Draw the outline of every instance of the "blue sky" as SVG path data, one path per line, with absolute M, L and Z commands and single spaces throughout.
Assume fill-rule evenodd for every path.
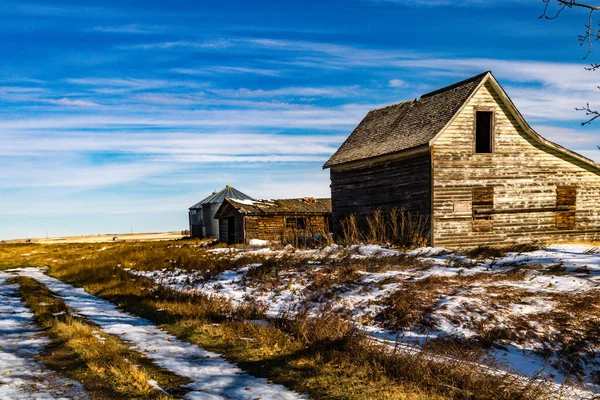
M 542 1 L 482 0 L 453 1 L 449 0 L 239 1 L 102 1 L 1 1 L 0 15 L 0 239 L 62 235 L 179 230 L 187 227 L 187 207 L 228 183 L 256 198 L 329 196 L 328 171 L 322 171 L 322 165 L 369 109 L 405 100 L 490 68 L 532 126 L 546 137 L 600 162 L 600 125 L 579 126 L 585 116 L 573 109 L 588 102 L 600 106 L 597 75 L 582 68 L 595 59 L 583 60 L 586 50 L 577 43 L 587 14 L 573 10 L 552 21 L 538 19 L 543 9 Z

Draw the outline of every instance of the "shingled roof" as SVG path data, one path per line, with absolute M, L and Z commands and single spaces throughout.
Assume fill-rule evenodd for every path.
M 299 198 L 296 199 L 260 200 L 248 200 L 226 199 L 215 216 L 217 219 L 223 216 L 228 208 L 232 209 L 226 205 L 231 205 L 237 213 L 245 215 L 259 215 L 292 214 L 315 215 L 322 215 L 332 212 L 331 198 Z
M 359 160 L 399 152 L 427 144 L 441 131 L 460 109 L 490 72 L 486 71 L 480 74 L 454 84 L 423 95 L 418 99 L 410 100 L 382 108 L 370 111 L 341 146 L 325 164 L 324 168 Z

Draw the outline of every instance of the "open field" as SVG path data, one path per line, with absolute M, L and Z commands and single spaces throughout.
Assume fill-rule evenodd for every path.
M 119 241 L 149 241 L 172 240 L 180 239 L 184 237 L 181 231 L 174 231 L 172 232 L 138 233 L 106 234 L 75 236 L 40 238 L 15 239 L 5 240 L 1 241 L 8 244 L 21 243 L 53 244 L 68 243 L 101 243 Z
M 242 248 L 212 247 L 199 241 L 44 244 L 0 244 L 0 267 L 13 285 L 20 285 L 20 295 L 33 312 L 38 328 L 43 328 L 44 345 L 36 362 L 81 386 L 92 398 L 194 397 L 194 393 L 210 393 L 218 398 L 280 398 L 284 395 L 326 399 L 402 398 L 415 399 L 491 399 L 594 398 L 600 384 L 599 336 L 600 316 L 600 249 L 592 245 L 522 246 L 507 249 L 481 248 L 469 253 L 453 253 L 440 249 L 419 249 L 406 253 L 374 246 L 331 247 L 301 250 L 289 247 Z M 200 368 L 213 362 L 231 364 L 229 377 L 245 377 L 239 392 L 223 389 L 213 375 Z M 75 345 L 82 337 L 92 345 L 96 334 L 103 338 L 101 346 L 109 346 L 119 370 L 106 371 L 106 362 L 92 350 Z M 75 372 L 66 372 L 55 356 L 59 351 L 78 361 Z M 132 360 L 139 373 L 126 375 L 128 360 Z M 139 342 L 138 337 L 157 338 L 156 346 L 146 340 Z M 132 326 L 113 325 L 109 317 Z

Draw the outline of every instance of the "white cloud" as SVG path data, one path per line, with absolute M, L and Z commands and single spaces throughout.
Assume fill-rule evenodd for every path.
M 158 104 L 171 105 L 183 105 L 198 104 L 203 97 L 204 97 L 202 93 L 196 94 L 178 94 L 178 95 L 166 93 L 144 93 L 142 94 L 136 95 L 135 99 L 142 102 Z
M 281 74 L 281 71 L 273 69 L 246 67 L 235 66 L 217 65 L 208 65 L 201 68 L 175 68 L 171 71 L 185 75 L 209 75 L 217 73 L 232 74 L 248 74 L 268 76 L 277 76 Z
M 137 34 L 150 34 L 161 33 L 165 31 L 166 27 L 161 25 L 151 25 L 129 24 L 124 25 L 112 26 L 97 26 L 91 29 L 94 31 L 105 33 L 114 33 Z
M 0 142 L 5 144 L 0 148 L 0 156 L 11 156 L 39 155 L 57 153 L 103 152 L 148 155 L 168 155 L 172 161 L 197 162 L 262 161 L 282 161 L 274 157 L 284 157 L 286 161 L 310 161 L 323 159 L 324 155 L 332 154 L 346 136 L 340 135 L 289 135 L 267 134 L 235 134 L 219 132 L 204 134 L 169 132 L 139 133 L 127 131 L 113 132 L 91 132 L 84 131 L 59 134 L 50 133 L 33 132 L 14 134 L 0 134 Z
M 232 47 L 233 43 L 227 39 L 220 39 L 222 40 L 206 41 L 191 41 L 187 40 L 146 43 L 127 45 L 120 45 L 116 46 L 117 49 L 126 50 L 151 50 L 182 49 L 206 49 L 210 50 L 221 49 L 226 49 Z
M 533 128 L 538 133 L 547 139 L 570 149 L 578 150 L 579 149 L 585 149 L 582 151 L 593 149 L 600 144 L 600 131 L 594 125 L 584 128 L 586 129 L 575 129 L 551 126 L 543 125 L 534 125 Z
M 259 89 L 254 90 L 243 88 L 234 90 L 230 89 L 225 89 L 213 90 L 212 92 L 224 97 L 243 98 L 270 98 L 284 96 L 320 97 L 347 97 L 357 92 L 358 86 L 336 86 L 334 87 L 322 86 L 320 87 L 287 87 L 267 90 Z
M 44 101 L 53 104 L 69 106 L 84 107 L 98 107 L 101 105 L 92 101 L 80 99 L 75 99 L 61 98 L 63 99 L 51 100 L 49 99 Z
M 230 130 L 252 127 L 287 129 L 323 129 L 346 130 L 359 122 L 366 112 L 373 107 L 369 105 L 350 104 L 336 107 L 299 106 L 294 108 L 282 107 L 276 104 L 271 107 L 249 108 L 251 109 L 179 110 L 161 112 L 151 115 L 144 115 L 142 109 L 130 116 L 119 116 L 86 114 L 79 116 L 63 116 L 39 118 L 20 118 L 0 120 L 0 129 L 6 131 L 38 130 L 43 129 L 47 130 L 93 128 L 97 130 L 108 128 L 115 129 L 135 126 L 146 129 L 155 128 L 168 128 L 175 129 L 183 127 L 208 129 L 218 127 Z
M 398 79 L 393 79 L 388 82 L 388 86 L 393 87 L 401 87 L 406 86 L 406 82 L 404 80 Z
M 197 89 L 206 86 L 195 81 L 160 79 L 121 78 L 115 77 L 90 77 L 86 78 L 70 78 L 65 81 L 75 86 L 88 87 L 98 93 L 125 93 L 129 91 L 142 91 L 154 89 L 175 88 Z
M 50 187 L 73 188 L 94 188 L 114 185 L 137 181 L 145 177 L 171 172 L 177 168 L 173 164 L 145 162 L 137 162 L 121 163 L 117 162 L 98 165 L 91 165 L 76 159 L 70 161 L 58 160 L 52 156 L 37 160 L 27 160 L 19 159 L 5 160 L 0 170 L 0 179 L 3 189 L 14 188 L 45 188 Z

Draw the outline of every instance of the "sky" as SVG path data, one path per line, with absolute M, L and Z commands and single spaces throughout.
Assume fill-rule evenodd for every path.
M 187 207 L 229 184 L 255 198 L 329 197 L 329 172 L 321 167 L 369 110 L 408 99 L 490 69 L 534 129 L 547 138 L 600 162 L 600 122 L 581 127 L 586 115 L 574 109 L 587 103 L 600 107 L 599 74 L 583 69 L 597 59 L 593 50 L 586 60 L 587 47 L 580 47 L 577 37 L 588 17 L 584 11 L 568 10 L 554 20 L 539 19 L 544 7 L 541 0 L 415 0 L 249 1 L 147 0 L 61 1 L 1 0 L 0 9 L 0 239 L 109 233 L 168 231 L 187 229 Z

